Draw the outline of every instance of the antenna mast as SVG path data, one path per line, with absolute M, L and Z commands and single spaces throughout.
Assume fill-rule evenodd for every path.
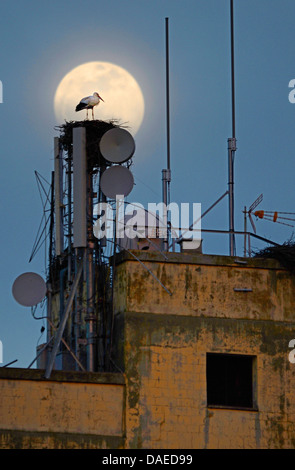
M 166 118 L 167 140 L 167 168 L 162 170 L 162 189 L 164 208 L 164 214 L 163 216 L 164 220 L 164 224 L 167 229 L 167 235 L 164 239 L 164 251 L 168 251 L 169 243 L 169 234 L 167 212 L 166 208 L 170 201 L 170 184 L 171 180 L 170 157 L 170 123 L 169 86 L 169 18 L 166 17 L 165 20 L 166 45 Z
M 233 0 L 230 0 L 230 12 L 231 34 L 231 81 L 232 109 L 232 138 L 228 138 L 228 171 L 229 201 L 229 246 L 230 256 L 235 256 L 235 248 L 234 225 L 234 159 L 236 148 L 235 121 L 235 86 L 234 63 L 234 29 L 233 6 Z

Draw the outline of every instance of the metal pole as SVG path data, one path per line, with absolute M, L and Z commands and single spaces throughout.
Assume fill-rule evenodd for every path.
M 230 250 L 230 257 L 235 255 L 235 248 L 234 225 L 234 151 L 236 150 L 235 143 L 235 139 L 228 139 L 228 174 L 229 182 L 228 180 L 229 194 L 229 228 L 230 236 L 229 234 Z
M 245 205 L 244 208 L 244 257 L 247 257 L 247 210 Z
M 48 342 L 52 332 L 50 328 L 49 319 L 51 319 L 52 303 L 52 287 L 50 281 L 48 281 L 47 284 L 47 325 L 47 340 Z
M 53 256 L 53 238 L 54 218 L 54 171 L 52 171 L 51 182 L 51 200 L 50 219 L 49 238 L 50 238 L 49 243 L 49 272 L 51 272 Z
M 68 251 L 68 282 L 70 282 L 72 273 L 72 219 L 71 215 L 72 209 L 72 159 L 69 157 L 67 162 L 68 166 L 67 170 L 68 184 Z
M 95 324 L 94 301 L 94 283 L 93 260 L 93 253 L 94 247 L 92 226 L 93 202 L 93 192 L 92 175 L 89 171 L 88 176 L 88 206 L 87 210 L 88 214 L 87 255 L 87 313 L 86 320 L 88 323 L 87 342 L 88 354 L 87 356 L 88 360 L 88 371 L 94 372 L 95 368 L 95 362 L 96 354 L 95 356 L 96 337 Z
M 167 132 L 167 169 L 170 170 L 170 101 L 169 80 L 169 18 L 165 18 L 166 34 L 166 110 Z
M 75 279 L 70 293 L 65 311 L 58 328 L 55 341 L 51 355 L 45 372 L 45 378 L 49 378 L 55 361 L 56 356 L 61 340 L 66 324 L 72 305 L 75 293 L 82 273 L 83 267 L 83 259 L 82 259 Z
M 80 281 L 74 297 L 74 310 L 75 314 L 74 318 L 75 326 L 75 354 L 80 360 L 80 346 L 79 342 L 80 336 L 81 316 L 82 308 L 82 302 L 81 300 L 83 296 L 82 294 L 83 288 L 83 282 Z M 76 277 L 78 267 L 79 249 L 75 247 L 74 252 L 74 272 Z M 78 370 L 78 364 L 76 361 L 76 370 Z M 83 248 L 80 250 L 84 250 Z
M 31 367 L 36 361 L 44 351 L 49 345 L 53 339 L 54 337 L 55 336 L 51 336 L 48 340 L 47 342 L 41 349 L 37 355 L 32 362 L 28 365 L 27 369 L 30 369 Z
M 163 222 L 165 230 L 165 235 L 163 239 L 163 251 L 168 251 L 168 229 L 167 208 L 167 201 L 168 197 L 167 192 L 167 170 L 163 169 L 162 172 L 162 193 L 164 210 L 163 217 Z
M 77 357 L 72 351 L 66 342 L 62 337 L 61 340 L 61 341 L 69 352 L 73 358 L 76 362 L 76 363 L 80 368 L 81 370 L 85 372 L 85 369 Z M 52 329 L 56 331 L 57 329 L 54 325 L 50 320 L 48 320 L 52 328 Z
M 63 252 L 64 233 L 63 228 L 63 171 L 62 150 L 60 146 L 59 139 L 58 137 L 54 137 L 54 174 L 55 182 L 54 180 L 55 200 L 55 226 L 56 230 L 55 239 L 55 248 L 56 256 L 60 256 Z
M 190 225 L 189 229 L 184 232 L 176 241 L 176 243 L 180 243 L 183 239 L 184 235 L 189 231 L 193 229 L 194 229 L 195 224 L 196 224 L 219 203 L 223 198 L 229 194 L 229 191 L 227 191 L 217 200 L 196 220 Z
M 234 225 L 234 157 L 236 149 L 235 122 L 235 86 L 234 63 L 234 28 L 233 5 L 233 0 L 230 0 L 230 13 L 231 35 L 231 86 L 232 108 L 232 138 L 228 139 L 228 174 L 229 182 L 228 180 L 229 192 L 229 246 L 230 256 L 235 256 L 235 248 Z
M 235 132 L 235 77 L 234 56 L 234 19 L 233 4 L 233 0 L 231 0 L 230 8 L 231 22 L 231 68 L 232 96 L 232 137 L 234 138 L 236 137 Z
M 169 246 L 169 239 L 170 227 L 168 228 L 169 223 L 168 218 L 168 214 L 166 209 L 170 202 L 170 184 L 171 180 L 170 157 L 170 101 L 169 78 L 169 18 L 165 17 L 165 27 L 166 49 L 166 122 L 167 144 L 167 169 L 162 170 L 162 192 L 164 207 L 164 212 L 163 216 L 164 220 L 164 226 L 166 229 L 166 235 L 163 241 L 163 250 L 168 252 Z

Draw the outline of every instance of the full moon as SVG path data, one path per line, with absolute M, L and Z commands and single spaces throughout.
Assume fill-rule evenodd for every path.
M 119 125 L 125 126 L 130 133 L 135 135 L 141 125 L 144 115 L 144 98 L 140 86 L 132 75 L 122 67 L 108 62 L 89 62 L 76 67 L 66 74 L 59 84 L 56 91 L 54 99 L 54 108 L 56 119 L 60 124 L 66 121 L 86 120 L 86 110 L 76 112 L 75 108 L 82 98 L 89 96 L 96 92 L 104 99 L 94 109 L 94 113 L 95 119 L 106 121 L 113 120 L 117 120 Z M 89 120 L 91 117 L 91 109 L 89 115 Z

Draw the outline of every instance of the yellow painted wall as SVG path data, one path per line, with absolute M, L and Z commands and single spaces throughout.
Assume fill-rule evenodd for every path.
M 40 446 L 40 437 L 42 433 L 46 437 L 45 441 L 49 446 L 54 435 L 63 434 L 60 445 L 70 446 L 71 439 L 69 435 L 99 436 L 106 438 L 101 440 L 101 445 L 107 447 L 108 437 L 122 437 L 124 433 L 123 405 L 124 395 L 123 379 L 117 383 L 107 383 L 108 374 L 103 374 L 103 383 L 93 383 L 85 381 L 79 382 L 79 374 L 69 381 L 69 377 L 74 375 L 63 372 L 53 372 L 50 380 L 42 379 L 41 371 L 28 371 L 19 369 L 1 370 L 0 379 L 0 432 L 2 444 L 13 441 L 11 434 L 16 431 L 25 433 L 27 445 L 31 445 L 28 433 L 39 433 L 36 446 Z M 85 447 L 89 444 L 85 438 Z
M 44 380 L 44 370 L 0 369 L 0 448 L 145 448 L 149 449 L 232 448 L 295 448 L 295 365 L 288 361 L 289 341 L 295 337 L 295 313 L 294 277 L 272 260 L 247 260 L 247 264 L 242 264 L 229 257 L 182 254 L 169 254 L 166 262 L 160 254 L 135 252 L 163 286 L 140 264 L 126 253 L 119 256 L 115 274 L 115 312 L 113 361 L 125 374 L 75 373 L 53 371 L 50 380 Z M 255 355 L 256 370 L 257 411 L 207 407 L 206 356 L 210 352 Z M 252 292 L 234 292 L 245 287 Z
M 116 275 L 117 336 L 119 341 L 118 358 L 124 349 L 127 384 L 126 423 L 127 447 L 136 448 L 295 448 L 295 402 L 294 398 L 295 380 L 295 365 L 288 362 L 289 342 L 295 335 L 294 313 L 295 309 L 294 278 L 274 261 L 249 260 L 247 265 L 235 263 L 233 258 L 172 255 L 166 263 L 159 256 L 135 253 L 172 294 L 171 297 L 162 287 L 144 268 L 126 255 L 123 263 L 118 265 Z M 256 355 L 257 365 L 257 395 L 258 411 L 220 409 L 207 407 L 206 370 L 206 355 L 210 352 Z M 235 292 L 234 288 L 252 288 L 252 292 Z
M 166 262 L 159 254 L 135 252 L 147 269 L 128 254 L 123 255 L 124 263 L 118 265 L 116 273 L 116 308 L 117 312 L 128 311 L 178 315 L 222 317 L 288 321 L 294 321 L 294 303 L 295 277 L 290 275 L 286 270 L 280 269 L 275 261 L 249 258 L 245 264 L 234 263 L 234 258 L 221 256 L 178 254 L 171 254 Z M 148 271 L 149 269 L 172 295 L 170 295 Z M 235 289 L 246 289 L 251 288 L 253 292 L 235 292 Z

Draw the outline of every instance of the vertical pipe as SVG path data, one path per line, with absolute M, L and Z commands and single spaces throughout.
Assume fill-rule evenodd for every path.
M 61 319 L 56 335 L 54 345 L 48 362 L 45 373 L 45 378 L 49 378 L 51 374 L 52 369 L 54 365 L 56 357 L 66 324 L 72 305 L 73 300 L 81 275 L 83 268 L 83 263 L 81 262 L 75 279 L 73 284 L 67 301 L 67 305 L 63 316 Z
M 229 189 L 229 246 L 230 256 L 235 256 L 235 247 L 234 224 L 234 157 L 236 149 L 236 142 L 235 115 L 235 86 L 234 63 L 234 23 L 233 4 L 233 0 L 230 0 L 230 18 L 231 40 L 231 89 L 232 111 L 232 138 L 228 140 L 228 173 L 229 183 L 228 181 Z
M 86 248 L 87 244 L 87 218 L 86 214 L 87 198 L 87 180 L 86 157 L 86 131 L 85 127 L 78 127 L 73 129 L 73 244 L 74 248 L 79 248 L 83 247 Z
M 235 132 L 235 78 L 234 57 L 234 19 L 233 4 L 233 0 L 231 0 L 230 6 L 231 28 L 231 69 L 232 97 L 232 137 L 234 138 L 236 137 Z
M 169 77 L 169 18 L 165 17 L 165 31 L 166 53 L 166 123 L 167 145 L 167 169 L 162 170 L 162 192 L 164 207 L 164 225 L 167 231 L 167 236 L 164 237 L 163 242 L 163 250 L 168 252 L 169 246 L 169 236 L 170 230 L 168 218 L 168 214 L 166 208 L 170 201 L 170 185 L 171 179 L 170 156 L 170 100 Z
M 169 18 L 165 17 L 165 23 L 166 29 L 165 27 L 166 37 L 166 116 L 167 136 L 167 169 L 170 170 L 170 100 L 169 79 Z
M 235 247 L 234 230 L 234 174 L 233 155 L 234 151 L 233 147 L 234 139 L 228 139 L 228 175 L 229 183 L 228 181 L 229 191 L 229 233 L 230 231 L 229 238 L 230 252 L 230 256 L 234 256 Z
M 51 273 L 53 257 L 53 238 L 54 218 L 54 171 L 52 171 L 51 182 L 51 200 L 50 219 L 50 224 L 49 235 L 50 239 L 49 244 L 49 276 Z
M 94 286 L 94 271 L 93 266 L 94 262 L 93 255 L 94 250 L 93 229 L 93 223 L 92 219 L 93 215 L 93 187 L 92 174 L 88 172 L 88 195 L 87 210 L 88 214 L 87 231 L 87 316 L 86 318 L 88 326 L 87 338 L 88 358 L 88 365 L 87 369 L 91 372 L 95 371 L 96 361 L 96 335 L 95 326 L 94 297 L 95 293 Z
M 247 257 L 247 213 L 246 206 L 244 206 L 244 257 Z
M 47 316 L 47 341 L 48 343 L 50 338 L 53 333 L 50 324 L 51 319 L 52 307 L 52 287 L 50 281 L 48 281 L 47 284 Z
M 54 171 L 52 171 L 51 176 L 51 197 L 50 220 L 50 224 L 49 235 L 50 239 L 49 244 L 49 265 L 48 270 L 47 293 L 47 343 L 53 333 L 53 332 L 49 322 L 51 321 L 52 301 L 52 287 L 51 283 L 52 279 L 52 273 L 53 251 L 53 240 L 54 218 Z M 49 347 L 50 349 L 50 344 Z
M 79 343 L 81 332 L 80 328 L 81 326 L 81 320 L 82 314 L 81 314 L 83 306 L 83 282 L 81 279 L 74 298 L 74 309 L 75 315 L 74 319 L 75 329 L 75 353 L 76 357 L 80 360 L 81 359 L 80 348 L 80 343 Z M 74 248 L 74 274 L 76 278 L 77 273 L 79 260 L 80 256 L 78 248 Z M 79 370 L 79 367 L 76 361 L 76 370 Z M 83 253 L 80 258 L 83 258 Z M 85 366 L 84 360 L 83 363 Z
M 87 210 L 88 200 L 87 196 L 88 184 L 86 145 L 86 127 L 78 127 L 73 129 L 73 186 L 72 190 L 73 200 L 73 245 L 76 255 L 76 270 L 79 257 L 83 261 L 83 278 L 81 275 L 81 281 L 76 297 L 76 329 L 75 334 L 77 351 L 80 348 L 78 342 L 80 338 L 81 329 L 81 325 L 85 321 L 88 328 L 88 305 L 85 305 L 83 300 L 84 296 L 84 291 L 82 286 L 85 285 L 88 290 L 88 281 L 89 277 L 88 270 L 87 247 Z M 88 291 L 85 292 L 88 296 Z
M 63 251 L 63 194 L 63 171 L 62 156 L 62 152 L 60 148 L 59 138 L 55 136 L 54 141 L 54 177 L 55 199 L 55 226 L 56 230 L 55 237 L 55 246 L 56 256 L 60 256 Z
M 167 218 L 167 180 L 166 176 L 167 170 L 163 169 L 165 170 L 162 170 L 162 187 L 163 207 L 164 211 L 163 216 L 163 222 L 165 231 L 165 235 L 163 239 L 163 251 L 168 251 L 168 232 L 167 227 L 168 223 Z
M 68 282 L 72 281 L 71 280 L 72 272 L 72 255 L 71 257 L 72 249 L 72 220 L 71 216 L 72 208 L 72 175 L 71 177 L 72 171 L 72 159 L 68 157 L 68 170 L 67 174 L 68 180 Z

